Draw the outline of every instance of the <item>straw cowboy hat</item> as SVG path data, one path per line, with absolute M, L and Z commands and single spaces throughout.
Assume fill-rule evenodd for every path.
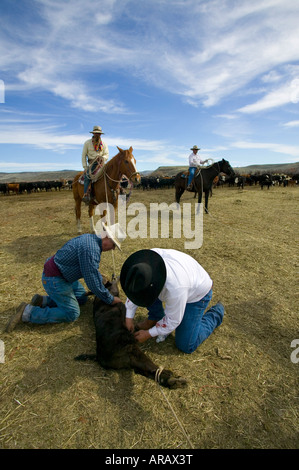
M 94 130 L 89 132 L 91 133 L 96 134 L 105 134 L 102 132 L 102 128 L 99 126 L 94 126 L 93 129 Z
M 104 230 L 104 232 L 102 231 L 96 234 L 103 237 L 107 236 L 112 239 L 112 240 L 120 251 L 121 249 L 121 244 L 126 238 L 126 234 L 121 227 L 119 223 L 114 224 L 109 226 L 102 222 L 102 226 Z
M 195 145 L 189 150 L 200 150 L 200 148 L 199 148 Z
M 120 282 L 123 290 L 129 299 L 136 305 L 144 307 L 150 307 L 158 297 L 166 281 L 166 267 L 162 257 L 153 250 L 144 249 L 136 252 L 129 256 L 122 266 L 120 277 Z

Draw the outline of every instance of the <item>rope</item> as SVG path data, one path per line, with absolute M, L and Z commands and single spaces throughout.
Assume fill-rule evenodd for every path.
M 107 177 L 112 181 L 116 183 L 121 183 L 121 180 L 116 180 L 110 177 L 107 173 L 106 163 L 102 168 L 102 172 L 98 176 L 97 180 L 103 177 L 104 177 L 105 189 L 106 201 L 108 205 L 108 201 L 107 182 L 106 177 Z M 114 252 L 112 249 L 111 251 L 112 255 L 113 269 L 112 279 L 115 279 L 115 271 L 116 273 L 115 264 Z M 110 213 L 108 209 L 107 210 L 107 214 L 108 214 L 107 218 L 108 226 L 112 225 L 111 224 L 110 217 Z M 130 181 L 133 175 L 139 174 L 137 171 L 132 173 L 128 179 Z M 91 167 L 92 166 L 88 167 L 89 176 L 91 177 Z M 101 157 L 98 157 L 98 161 L 99 159 Z
M 116 273 L 115 265 L 114 250 L 111 250 L 112 257 L 113 269 L 112 280 L 116 279 L 115 278 L 115 271 Z M 107 189 L 106 176 L 105 178 L 106 174 L 105 172 L 104 176 L 105 190 L 106 199 L 106 203 L 108 204 L 108 196 Z M 107 210 L 108 226 L 110 226 L 111 225 L 110 220 L 110 214 L 108 206 L 107 206 Z
M 198 167 L 198 171 L 196 175 L 194 176 L 194 186 L 196 190 L 198 189 L 196 184 L 196 180 L 195 177 L 199 176 L 200 174 L 201 182 L 201 202 L 203 198 L 203 180 L 202 171 L 200 171 L 204 168 L 210 168 L 216 164 L 214 163 L 208 167 Z M 216 162 L 218 166 L 218 175 L 219 175 L 221 171 L 220 172 L 220 167 L 218 162 Z M 209 215 L 210 215 L 209 211 L 207 210 L 206 210 Z M 213 159 L 209 159 L 207 160 L 212 160 L 213 162 Z M 198 190 L 197 192 L 199 192 Z
M 203 167 L 204 168 L 209 168 L 215 164 L 215 162 L 212 158 L 208 158 L 206 161 L 206 162 L 211 161 L 212 163 L 208 165 Z
M 102 177 L 104 172 L 105 164 L 98 170 L 98 165 L 94 170 L 94 172 L 91 171 L 91 169 L 95 162 L 97 162 L 99 163 L 101 158 L 103 157 L 99 156 L 89 165 L 88 166 L 86 172 L 89 178 L 93 183 Z
M 183 433 L 191 448 L 194 449 L 194 447 L 189 438 L 187 434 L 177 416 L 174 410 L 166 396 L 160 384 L 160 377 L 163 370 L 163 367 L 159 367 L 156 371 L 155 376 L 155 381 L 159 387 L 159 388 L 165 399 L 177 422 L 179 425 Z

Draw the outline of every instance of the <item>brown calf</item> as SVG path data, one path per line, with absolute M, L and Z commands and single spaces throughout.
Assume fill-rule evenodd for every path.
M 118 303 L 114 305 L 110 305 L 106 304 L 98 298 L 95 298 L 93 306 L 93 315 L 96 332 L 96 354 L 92 355 L 88 354 L 84 354 L 76 357 L 75 360 L 86 360 L 90 359 L 95 360 L 103 367 L 107 369 L 133 369 L 136 373 L 152 379 L 156 379 L 161 385 L 172 389 L 184 387 L 187 383 L 182 377 L 177 377 L 169 370 L 164 370 L 160 371 L 158 366 L 153 363 L 141 350 L 135 338 L 133 333 L 128 330 L 125 323 L 126 309 L 124 303 Z M 112 281 L 112 283 L 106 283 L 105 285 L 115 297 L 119 295 L 117 281 Z

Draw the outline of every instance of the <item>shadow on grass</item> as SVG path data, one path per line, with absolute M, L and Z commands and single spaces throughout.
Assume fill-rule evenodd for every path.
M 42 266 L 46 259 L 56 253 L 56 251 L 62 247 L 71 237 L 65 233 L 58 234 L 54 234 L 39 236 L 27 236 L 18 238 L 12 243 L 5 245 L 4 250 L 15 256 L 17 263 L 40 263 Z

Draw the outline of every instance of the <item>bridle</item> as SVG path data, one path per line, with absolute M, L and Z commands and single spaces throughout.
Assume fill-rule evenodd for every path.
M 112 178 L 108 175 L 106 170 L 105 169 L 103 173 L 104 175 L 104 176 L 108 178 L 110 180 L 117 183 L 121 183 L 121 180 L 116 180 Z M 140 176 L 139 172 L 137 171 L 135 172 L 134 172 L 128 177 L 127 177 L 130 181 L 133 176 L 138 174 Z
M 111 177 L 107 174 L 107 167 L 104 167 L 104 169 L 103 173 L 104 177 L 106 177 L 111 181 L 115 182 L 116 183 L 121 183 L 121 178 L 120 180 L 116 180 Z M 130 182 L 132 177 L 138 174 L 140 176 L 139 172 L 137 171 L 135 171 L 131 173 L 129 177 L 126 177 L 130 180 Z M 121 160 L 119 160 L 118 163 L 118 169 L 119 179 L 122 175 L 122 174 L 120 170 Z
M 106 201 L 108 202 L 107 186 L 108 186 L 110 191 L 111 191 L 114 202 L 117 198 L 118 193 L 116 188 L 111 187 L 107 178 L 111 181 L 115 183 L 120 184 L 122 180 L 122 179 L 117 180 L 109 176 L 107 172 L 107 167 L 105 166 L 103 170 L 104 183 L 105 185 Z M 126 179 L 127 177 L 131 184 L 131 189 L 132 191 L 133 181 L 132 183 L 131 179 L 133 176 L 138 174 L 140 177 L 139 171 L 135 171 L 131 173 L 129 177 L 125 175 Z M 118 178 L 122 178 L 123 173 L 120 170 L 121 160 L 119 160 L 118 163 Z

